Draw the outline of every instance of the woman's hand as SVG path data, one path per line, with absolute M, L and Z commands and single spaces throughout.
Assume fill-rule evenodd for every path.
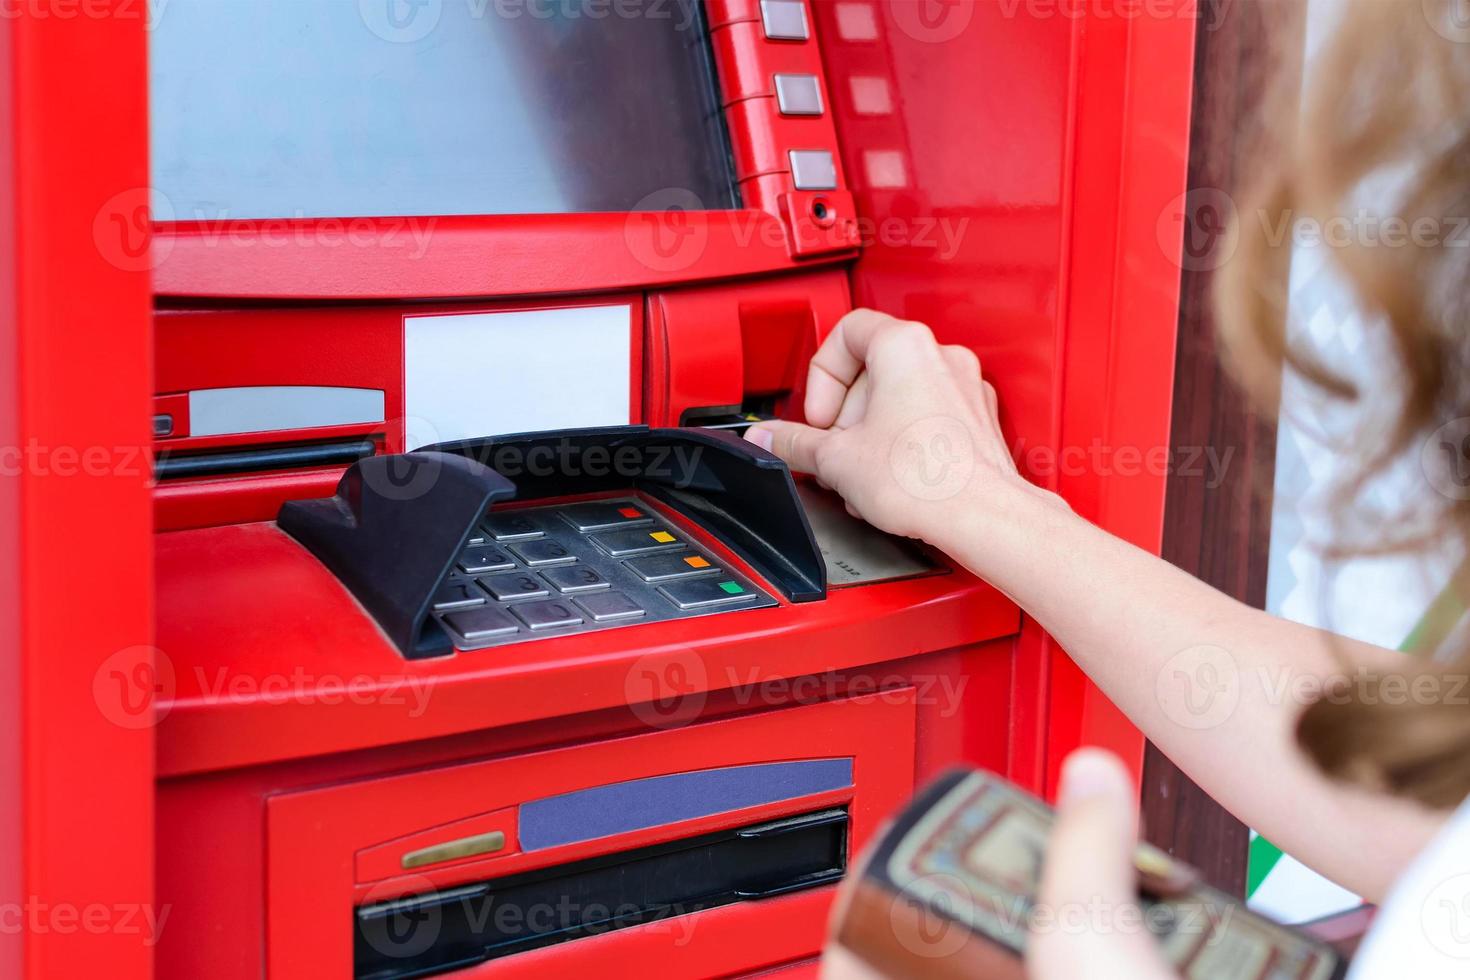
M 1083 749 L 1073 753 L 1065 762 L 1060 786 L 1057 821 L 1048 844 L 1037 905 L 1036 927 L 1025 950 L 1028 975 L 1035 980 L 1073 980 L 1078 977 L 1141 980 L 1178 979 L 1145 927 L 1137 896 L 1137 874 L 1134 861 L 1138 825 L 1136 799 L 1129 775 L 1117 757 L 1098 749 Z
M 749 429 L 746 438 L 782 457 L 795 470 L 810 473 L 844 498 L 851 513 L 888 532 L 935 541 L 952 523 L 945 516 L 954 506 L 1013 493 L 1043 493 L 1020 477 L 1000 432 L 994 387 L 982 379 L 978 358 L 967 348 L 939 344 L 927 326 L 861 308 L 842 318 L 811 361 L 805 404 L 806 425 L 781 421 L 763 422 Z

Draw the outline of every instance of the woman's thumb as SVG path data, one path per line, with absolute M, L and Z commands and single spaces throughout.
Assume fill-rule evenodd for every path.
M 1046 850 L 1033 933 L 1028 940 L 1027 959 L 1030 975 L 1037 978 L 1110 977 L 1158 977 L 1170 975 L 1152 937 L 1142 928 L 1134 860 L 1138 829 L 1137 800 L 1131 776 L 1116 755 L 1097 749 L 1082 749 L 1069 756 L 1063 767 L 1056 820 Z

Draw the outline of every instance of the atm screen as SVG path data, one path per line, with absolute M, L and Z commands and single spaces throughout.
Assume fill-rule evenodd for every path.
M 204 221 L 234 219 L 594 212 L 738 206 L 700 3 L 690 0 L 174 0 L 158 6 L 150 39 L 152 176 L 155 220 Z

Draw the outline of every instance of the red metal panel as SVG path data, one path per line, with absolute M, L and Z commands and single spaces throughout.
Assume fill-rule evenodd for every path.
M 151 944 L 157 939 L 153 887 L 152 579 L 146 453 L 150 438 L 149 290 L 145 264 L 135 261 L 146 246 L 145 6 L 101 4 L 65 17 L 47 4 L 18 5 L 0 17 L 0 373 L 0 610 L 0 713 L 11 726 L 0 750 L 0 903 L 7 916 L 0 934 L 0 974 L 14 978 L 107 977 L 144 980 L 152 975 Z M 79 579 L 76 555 L 99 548 L 99 532 L 108 557 L 105 581 Z
M 1155 228 L 1163 203 L 1183 189 L 1193 31 L 1192 6 L 1182 3 L 1134 18 L 1096 17 L 1085 6 L 1029 8 L 984 1 L 934 5 L 854 2 L 813 6 L 848 172 L 859 206 L 867 246 L 853 273 L 855 302 L 928 322 L 943 341 L 976 349 L 1001 396 L 1004 429 L 1022 467 L 1036 482 L 1059 489 L 1082 514 L 1156 552 L 1166 474 L 1149 470 L 1124 479 L 1112 471 L 1069 472 L 1068 461 L 1095 441 L 1116 447 L 1166 447 L 1178 280 L 1171 247 L 1158 241 Z M 1016 646 L 1007 771 L 1032 789 L 1047 786 L 1064 752 L 1084 742 L 1106 744 L 1138 763 L 1142 740 L 1032 622 Z
M 353 219 L 350 237 L 343 232 L 343 220 L 286 219 L 166 223 L 159 226 L 152 254 L 155 291 L 162 296 L 234 299 L 443 299 L 467 297 L 509 297 L 624 290 L 785 270 L 793 267 L 777 217 L 757 210 L 705 211 L 685 193 L 673 189 L 646 201 L 646 210 L 625 214 L 582 214 Z
M 272 978 L 342 976 L 350 969 L 350 936 L 335 925 L 347 921 L 353 905 L 553 865 L 836 805 L 850 807 L 852 847 L 859 848 L 914 787 L 915 690 L 907 687 L 871 697 L 841 700 L 695 725 L 621 739 L 270 798 L 268 806 L 268 964 Z M 852 758 L 857 784 L 850 788 L 538 851 L 499 857 L 437 871 L 423 870 L 365 889 L 354 887 L 351 856 L 356 848 L 490 806 L 500 807 L 613 782 L 727 766 L 827 757 Z M 464 975 L 524 976 L 641 973 L 657 961 L 659 976 L 699 977 L 760 968 L 817 952 L 833 890 L 828 888 L 785 898 L 737 905 L 624 930 L 589 942 L 564 944 L 494 962 Z M 687 938 L 670 951 L 672 928 Z

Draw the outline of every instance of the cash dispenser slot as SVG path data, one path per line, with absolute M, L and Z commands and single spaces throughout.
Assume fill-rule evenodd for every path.
M 847 866 L 849 819 L 846 808 L 827 810 L 689 838 L 354 909 L 354 976 L 360 980 L 400 980 L 437 974 L 537 948 L 729 904 L 754 901 L 828 884 L 842 878 Z
M 327 566 L 369 612 L 407 659 L 446 655 L 462 645 L 436 613 L 435 599 L 465 573 L 461 559 L 477 534 L 491 523 L 492 510 L 505 503 L 622 491 L 644 494 L 686 517 L 723 544 L 792 603 L 825 598 L 827 570 L 788 469 L 781 459 L 725 431 L 628 426 L 515 435 L 435 445 L 406 454 L 360 458 L 346 470 L 333 497 L 284 503 L 277 524 Z M 543 624 L 557 630 L 556 621 L 532 621 L 533 609 L 507 607 L 502 628 L 535 634 Z M 597 547 L 603 557 L 618 557 L 603 545 L 571 537 L 562 548 Z M 718 585 L 742 592 L 753 585 L 736 575 Z M 519 571 L 533 571 L 536 559 L 510 559 Z M 570 598 L 564 604 L 570 618 L 583 619 Z

